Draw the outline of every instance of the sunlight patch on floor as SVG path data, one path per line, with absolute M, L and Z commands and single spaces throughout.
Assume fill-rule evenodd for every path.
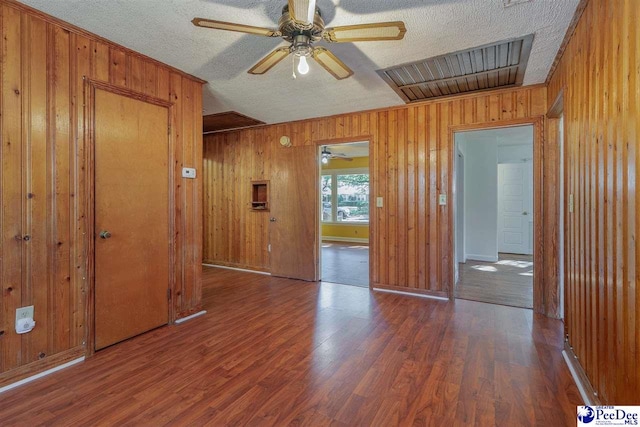
M 496 272 L 498 271 L 497 268 L 489 266 L 481 265 L 475 265 L 475 266 L 470 267 L 476 270 L 487 272 Z
M 533 262 L 524 261 L 512 260 L 501 260 L 497 262 L 494 264 L 510 266 L 521 268 L 528 268 L 532 266 L 533 266 Z

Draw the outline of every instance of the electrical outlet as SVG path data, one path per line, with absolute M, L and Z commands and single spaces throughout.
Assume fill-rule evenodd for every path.
M 381 208 L 383 207 L 383 197 L 377 197 L 376 200 L 376 207 Z
M 33 306 L 29 306 L 18 308 L 16 310 L 16 323 L 21 319 L 29 318 L 32 319 L 34 318 L 34 306 L 32 305 Z

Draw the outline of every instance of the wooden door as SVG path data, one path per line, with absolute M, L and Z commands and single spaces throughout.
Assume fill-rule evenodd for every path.
M 271 185 L 270 244 L 271 275 L 313 281 L 318 279 L 318 247 L 317 243 L 319 210 L 317 197 L 318 181 L 318 171 L 317 150 L 315 146 L 303 146 L 299 147 L 278 147 L 274 149 Z
M 165 324 L 168 320 L 169 257 L 169 194 L 168 160 L 169 148 L 167 108 L 96 88 L 94 118 L 95 192 L 95 348 L 100 349 Z
M 530 223 L 533 219 L 531 205 L 531 189 L 529 183 L 529 169 L 525 163 L 517 163 L 513 164 L 498 164 L 498 252 L 521 254 L 531 254 L 530 235 Z

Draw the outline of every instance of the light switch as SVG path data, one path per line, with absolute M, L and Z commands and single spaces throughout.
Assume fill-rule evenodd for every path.
M 439 205 L 443 206 L 447 204 L 447 195 L 445 194 L 440 194 L 439 197 Z
M 575 195 L 571 194 L 569 196 L 569 213 L 573 213 L 574 211 L 574 196 Z
M 196 170 L 195 168 L 191 168 L 183 167 L 182 170 L 182 177 L 184 178 L 195 179 L 196 177 Z
M 377 197 L 376 200 L 376 207 L 381 208 L 383 207 L 383 197 Z

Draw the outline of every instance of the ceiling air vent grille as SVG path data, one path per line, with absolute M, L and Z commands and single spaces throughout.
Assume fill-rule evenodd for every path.
M 384 69 L 376 71 L 407 104 L 428 99 L 478 91 L 522 85 L 524 74 L 534 38 L 533 34 L 521 38 L 498 42 L 496 43 Z

